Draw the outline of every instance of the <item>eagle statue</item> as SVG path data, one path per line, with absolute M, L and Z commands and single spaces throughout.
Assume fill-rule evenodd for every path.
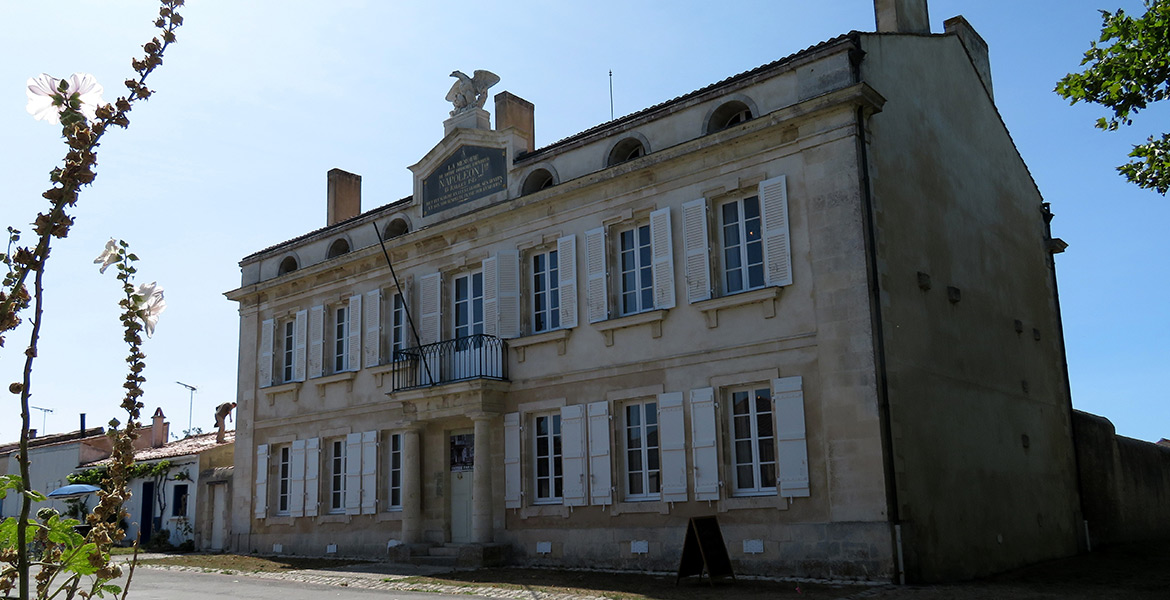
M 474 108 L 483 108 L 487 98 L 487 90 L 501 80 L 498 76 L 488 70 L 475 70 L 473 78 L 458 70 L 457 70 L 452 72 L 451 76 L 457 79 L 446 96 L 446 100 L 453 103 L 454 109 L 449 113 L 453 116 L 460 112 Z

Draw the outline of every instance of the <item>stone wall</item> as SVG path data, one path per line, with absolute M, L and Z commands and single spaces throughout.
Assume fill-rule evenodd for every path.
M 1143 441 L 1116 435 L 1114 425 L 1107 418 L 1074 410 L 1076 449 L 1081 481 L 1083 513 L 1087 521 L 1091 544 L 1096 547 L 1113 543 L 1170 538 L 1170 448 Z

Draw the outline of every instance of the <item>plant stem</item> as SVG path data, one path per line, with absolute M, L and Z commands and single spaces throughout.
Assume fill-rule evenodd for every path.
M 23 374 L 23 387 L 21 391 L 22 424 L 19 460 L 22 482 L 22 501 L 17 534 L 19 585 L 20 600 L 29 600 L 29 565 L 27 547 L 27 527 L 31 508 L 30 483 L 29 435 L 30 431 L 29 399 L 30 395 L 32 367 L 37 353 L 37 345 L 43 313 L 43 261 L 38 261 L 34 279 L 34 316 Z

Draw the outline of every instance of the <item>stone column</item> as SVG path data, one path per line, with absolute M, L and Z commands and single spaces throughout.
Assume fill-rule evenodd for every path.
M 493 542 L 492 488 L 491 475 L 492 462 L 491 457 L 492 416 L 484 413 L 470 415 L 474 422 L 474 460 L 471 526 L 473 542 L 481 544 Z
M 402 495 L 402 541 L 407 544 L 416 544 L 421 542 L 422 520 L 421 503 L 423 492 L 421 482 L 420 426 L 414 425 L 403 432 Z

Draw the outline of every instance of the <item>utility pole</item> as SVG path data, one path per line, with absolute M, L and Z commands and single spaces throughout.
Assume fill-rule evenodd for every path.
M 192 429 L 193 403 L 193 395 L 196 390 L 197 392 L 197 387 L 182 382 L 176 381 L 177 384 L 188 389 L 190 393 L 189 410 L 189 421 L 188 428 L 186 433 L 189 435 Z

